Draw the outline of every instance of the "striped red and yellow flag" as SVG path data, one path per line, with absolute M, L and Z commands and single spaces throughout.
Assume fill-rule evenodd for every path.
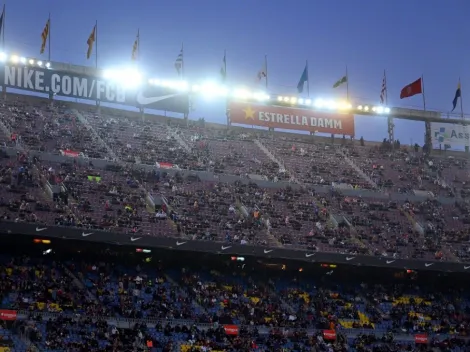
M 45 50 L 47 41 L 49 35 L 50 27 L 50 20 L 49 18 L 41 34 L 42 43 L 41 44 L 40 54 L 43 54 Z
M 96 38 L 96 25 L 95 25 L 87 41 L 88 48 L 87 53 L 87 58 L 88 60 L 91 56 L 93 50 L 93 46 L 95 42 Z

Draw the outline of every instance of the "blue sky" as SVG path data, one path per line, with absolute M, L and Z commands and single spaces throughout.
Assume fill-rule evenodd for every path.
M 402 87 L 423 75 L 427 108 L 446 112 L 450 111 L 458 79 L 462 79 L 462 93 L 464 112 L 467 103 L 466 85 L 470 85 L 470 31 L 466 25 L 470 11 L 470 0 L 358 0 L 232 1 L 210 0 L 147 0 L 131 1 L 93 0 L 71 1 L 47 0 L 6 0 L 6 23 L 5 30 L 6 50 L 27 56 L 39 56 L 40 35 L 50 11 L 52 20 L 51 29 L 51 49 L 53 61 L 64 61 L 82 65 L 94 65 L 85 59 L 86 41 L 97 19 L 98 23 L 99 67 L 107 67 L 130 63 L 132 45 L 139 28 L 141 35 L 141 61 L 145 72 L 155 77 L 177 78 L 173 64 L 183 41 L 185 52 L 185 71 L 188 80 L 195 81 L 218 77 L 224 51 L 227 49 L 228 81 L 235 85 L 253 85 L 266 53 L 268 57 L 269 90 L 279 94 L 292 94 L 308 58 L 311 96 L 327 98 L 344 96 L 344 90 L 331 88 L 334 82 L 342 76 L 348 66 L 351 96 L 354 100 L 370 103 L 378 103 L 384 68 L 387 72 L 389 106 L 422 108 L 422 98 L 418 96 L 404 100 L 398 98 Z M 380 140 L 387 135 L 386 118 L 356 117 L 356 136 L 371 140 Z M 397 120 L 395 134 L 403 143 L 416 142 L 423 143 L 424 124 Z M 222 103 L 200 101 L 190 117 L 196 118 L 204 116 L 209 121 L 226 122 Z

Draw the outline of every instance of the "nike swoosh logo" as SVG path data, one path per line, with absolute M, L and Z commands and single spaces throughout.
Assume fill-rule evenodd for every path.
M 464 266 L 464 270 L 466 270 L 470 268 L 470 266 Z
M 273 251 L 274 250 L 264 250 L 264 253 L 267 254 Z
M 349 261 L 355 259 L 355 257 L 346 257 L 346 260 Z
M 386 263 L 388 264 L 390 264 L 396 261 L 394 260 L 387 260 Z
M 38 228 L 37 226 L 36 231 L 36 232 L 40 232 L 45 230 L 48 228 Z
M 136 98 L 138 104 L 141 105 L 147 105 L 171 98 L 180 95 L 178 94 L 173 94 L 157 97 L 148 98 L 144 96 L 142 92 L 139 92 Z
M 310 253 L 306 253 L 305 256 L 307 258 L 311 257 L 311 256 L 315 255 L 315 253 L 309 254 Z
M 86 237 L 91 235 L 94 233 L 87 233 L 83 232 L 82 235 L 84 237 Z
M 227 246 L 225 247 L 223 246 L 221 247 L 222 251 L 223 251 L 227 249 L 231 248 L 231 246 Z
M 132 237 L 131 238 L 130 240 L 132 241 L 136 241 L 142 238 L 140 237 L 134 237 L 136 238 Z
M 177 240 L 176 245 L 179 246 L 183 245 L 188 242 L 178 242 Z
M 433 265 L 433 263 L 425 263 L 425 267 L 429 267 Z

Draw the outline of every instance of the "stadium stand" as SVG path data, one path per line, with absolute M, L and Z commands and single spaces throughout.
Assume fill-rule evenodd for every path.
M 170 252 L 162 250 L 149 253 L 140 252 L 135 249 L 98 244 L 92 247 L 86 242 L 55 241 L 49 244 L 34 244 L 30 237 L 1 238 L 0 274 L 1 278 L 1 303 L 0 316 L 2 336 L 1 345 L 13 351 L 261 351 L 466 351 L 469 347 L 470 319 L 470 297 L 461 276 L 454 274 L 439 276 L 434 273 L 422 273 L 337 266 L 315 263 L 299 268 L 296 262 L 266 261 L 250 258 L 241 261 L 229 256 L 201 255 L 189 252 L 184 256 L 176 257 Z
M 391 257 L 446 261 L 466 261 L 469 257 L 467 221 L 465 160 L 445 154 L 428 155 L 417 146 L 411 148 L 386 142 L 375 144 L 343 138 L 337 139 L 236 128 L 230 130 L 199 121 L 183 124 L 181 120 L 147 116 L 104 107 L 99 110 L 70 102 L 48 102 L 32 97 L 13 96 L 3 103 L 0 115 L 3 128 L 2 183 L 9 184 L 2 199 L 3 219 L 105 230 L 145 235 L 300 248 L 312 250 Z M 18 188 L 29 191 L 20 196 Z
M 82 229 L 84 236 L 94 229 L 140 236 L 164 237 L 229 244 L 255 245 L 387 258 L 461 262 L 470 262 L 466 160 L 457 154 L 439 152 L 429 155 L 417 146 L 329 138 L 224 126 L 151 116 L 107 108 L 9 95 L 0 108 L 0 224 L 21 223 Z M 203 258 L 187 252 L 128 253 L 134 249 L 66 242 L 50 246 L 40 238 L 37 246 L 19 236 L 0 245 L 1 351 L 157 351 L 443 351 L 462 352 L 470 350 L 470 299 L 461 278 L 431 273 L 376 271 L 317 263 L 298 268 L 299 264 L 223 256 Z

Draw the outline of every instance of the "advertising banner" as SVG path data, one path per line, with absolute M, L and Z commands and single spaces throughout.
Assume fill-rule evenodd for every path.
M 5 64 L 0 67 L 0 85 L 12 88 L 46 94 L 51 94 L 63 97 L 68 97 L 77 99 L 96 100 L 103 102 L 145 108 L 182 113 L 188 113 L 189 107 L 189 96 L 187 92 L 179 92 L 169 88 L 146 84 L 137 88 L 128 88 L 123 85 L 100 77 L 62 71 L 56 71 L 53 67 L 49 68 L 36 66 Z
M 323 336 L 325 340 L 336 340 L 336 332 L 333 330 L 323 330 Z
M 17 311 L 13 310 L 7 310 L 1 309 L 0 312 L 0 320 L 12 321 L 16 320 L 17 316 Z
M 80 156 L 80 152 L 69 150 L 60 150 L 61 154 L 61 155 L 69 157 L 78 157 Z
M 239 329 L 237 325 L 224 325 L 224 329 L 226 334 L 229 335 L 233 336 L 237 336 L 239 332 Z
M 434 145 L 441 144 L 443 149 L 445 144 L 451 147 L 449 148 L 469 146 L 470 138 L 470 128 L 466 126 L 454 124 L 440 123 L 431 123 L 431 131 Z
M 231 122 L 240 124 L 294 130 L 301 130 L 313 132 L 354 136 L 355 131 L 354 115 L 350 114 L 319 112 L 313 110 L 285 107 L 254 104 L 244 102 L 230 101 L 228 105 L 229 114 Z
M 415 343 L 418 344 L 427 344 L 428 342 L 428 338 L 426 334 L 419 334 L 415 335 Z

